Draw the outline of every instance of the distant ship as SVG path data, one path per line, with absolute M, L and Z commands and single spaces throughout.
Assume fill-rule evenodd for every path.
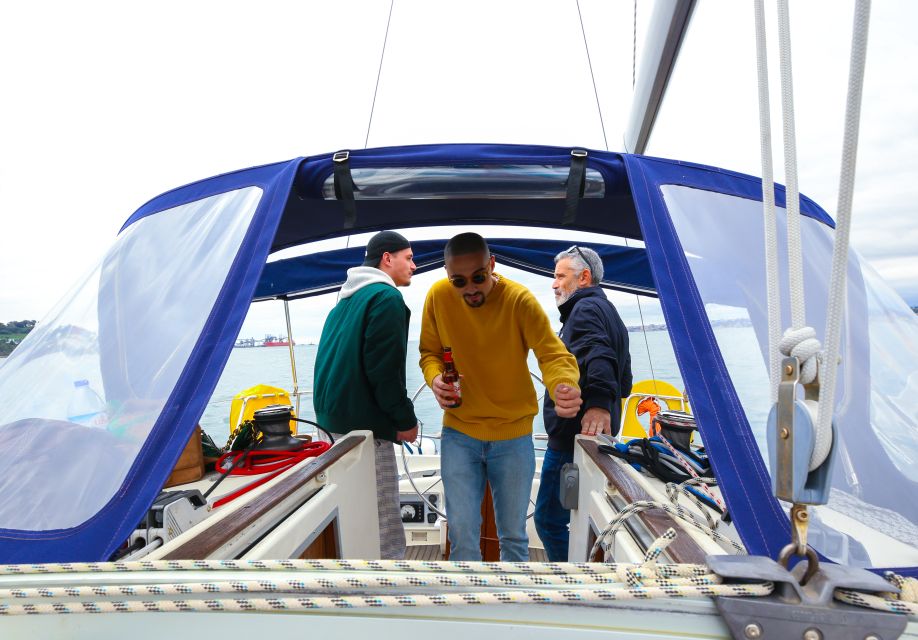
M 286 336 L 281 337 L 270 335 L 266 335 L 265 339 L 261 345 L 265 347 L 286 346 L 290 346 L 291 343 Z

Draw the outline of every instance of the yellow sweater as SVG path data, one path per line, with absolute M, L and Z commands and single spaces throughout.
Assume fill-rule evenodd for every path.
M 576 361 L 552 330 L 547 316 L 533 295 L 526 287 L 498 276 L 498 281 L 481 307 L 474 308 L 467 305 L 457 290 L 446 279 L 436 282 L 428 292 L 424 306 L 420 343 L 420 365 L 428 386 L 443 369 L 443 347 L 451 347 L 457 370 L 462 376 L 462 405 L 444 412 L 444 424 L 474 438 L 489 441 L 512 439 L 531 433 L 533 417 L 538 413 L 537 397 L 526 359 L 530 350 L 535 352 L 546 388 L 554 400 L 555 385 L 562 383 L 578 388 L 579 372 Z

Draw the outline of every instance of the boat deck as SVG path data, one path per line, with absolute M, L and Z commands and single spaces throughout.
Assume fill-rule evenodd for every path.
M 439 545 L 412 545 L 407 547 L 406 560 L 433 561 L 443 560 Z M 529 547 L 529 559 L 533 562 L 547 562 L 548 560 L 544 549 Z

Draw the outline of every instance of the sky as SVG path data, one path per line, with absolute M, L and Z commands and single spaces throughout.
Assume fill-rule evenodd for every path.
M 393 1 L 384 0 L 320 2 L 163 1 L 154 3 L 48 1 L 0 6 L 0 320 L 41 319 L 81 276 L 93 268 L 130 214 L 150 198 L 176 186 L 230 170 L 345 148 L 445 142 L 502 142 L 619 150 L 631 95 L 633 45 L 640 62 L 642 33 L 653 6 L 651 0 L 638 0 L 635 45 L 635 7 L 632 1 L 579 0 L 589 62 L 576 1 Z M 879 0 L 873 3 L 855 193 L 852 243 L 912 306 L 918 304 L 918 111 L 918 44 L 910 32 L 918 20 L 918 2 Z M 761 175 L 752 2 L 699 0 L 647 152 Z M 813 0 L 790 3 L 800 189 L 832 214 L 836 207 L 853 1 Z M 775 5 L 767 1 L 776 180 L 783 182 Z M 286 332 L 280 303 L 255 304 L 240 335 Z M 659 309 L 652 300 L 616 299 L 628 324 L 642 314 L 651 323 Z M 417 279 L 405 296 L 417 317 L 430 276 Z M 332 297 L 295 303 L 298 310 L 320 317 L 335 301 Z M 306 341 L 317 336 L 315 320 L 295 320 L 294 335 Z M 527 280 L 548 309 L 553 306 L 548 280 Z

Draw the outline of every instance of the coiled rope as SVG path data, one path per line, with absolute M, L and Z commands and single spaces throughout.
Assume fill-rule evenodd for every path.
M 660 509 L 672 517 L 683 521 L 718 542 L 729 546 L 739 553 L 746 553 L 746 548 L 701 522 L 691 513 L 678 504 L 674 505 L 653 501 L 636 501 L 621 510 L 597 537 L 588 557 L 593 558 L 602 549 L 604 558 L 609 556 L 614 544 L 614 538 L 627 519 L 641 512 L 653 509 Z M 648 550 L 645 562 L 655 559 L 675 537 L 675 531 L 671 528 Z M 651 558 L 652 551 L 655 555 Z

